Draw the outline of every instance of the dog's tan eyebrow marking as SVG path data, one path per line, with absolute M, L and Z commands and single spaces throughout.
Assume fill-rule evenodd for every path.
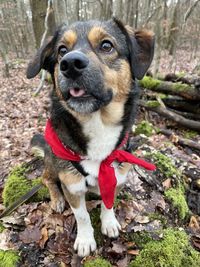
M 66 31 L 63 35 L 62 40 L 61 38 L 61 42 L 64 42 L 67 46 L 68 48 L 72 48 L 75 44 L 77 40 L 77 36 L 76 32 L 72 31 L 73 30 L 70 30 Z
M 88 35 L 88 39 L 92 46 L 95 47 L 98 45 L 101 40 L 107 37 L 109 37 L 108 33 L 101 27 L 99 26 L 95 26 L 89 31 Z

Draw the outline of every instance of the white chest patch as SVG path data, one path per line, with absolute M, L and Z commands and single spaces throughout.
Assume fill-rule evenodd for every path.
M 101 117 L 100 112 L 95 112 L 90 120 L 84 124 L 84 128 L 83 129 L 84 134 L 89 137 L 90 140 L 88 145 L 87 154 L 88 158 L 93 161 L 97 161 L 101 162 L 104 159 L 111 153 L 115 146 L 120 135 L 121 129 L 122 131 L 122 126 L 117 125 L 105 125 L 102 121 Z
M 103 124 L 99 112 L 95 112 L 93 116 L 88 122 L 84 124 L 84 129 L 83 127 L 84 134 L 90 138 L 90 141 L 88 145 L 87 155 L 89 159 L 81 161 L 81 164 L 85 171 L 89 174 L 86 178 L 89 185 L 94 186 L 98 186 L 98 182 L 97 179 L 101 162 L 103 160 L 113 151 L 120 135 L 121 129 L 122 131 L 122 126 L 111 126 Z M 119 175 L 116 171 L 117 184 L 121 184 L 125 181 L 125 177 Z M 116 168 L 117 163 L 114 167 Z

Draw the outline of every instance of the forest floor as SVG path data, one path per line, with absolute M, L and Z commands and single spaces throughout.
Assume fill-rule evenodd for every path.
M 101 235 L 98 215 L 99 211 L 99 201 L 88 200 L 88 207 L 91 211 L 98 247 L 96 254 L 86 259 L 92 260 L 99 255 L 111 262 L 112 266 L 124 267 L 129 266 L 130 262 L 137 257 L 145 246 L 141 241 L 143 233 L 149 233 L 145 240 L 149 238 L 154 241 L 159 242 L 163 240 L 163 236 L 159 233 L 164 229 L 178 229 L 187 232 L 190 243 L 196 251 L 200 251 L 200 152 L 193 149 L 175 144 L 172 140 L 163 135 L 154 133 L 148 137 L 144 135 L 137 135 L 133 133 L 131 139 L 135 154 L 157 164 L 157 171 L 153 174 L 136 167 L 130 173 L 129 182 L 115 203 L 117 217 L 122 226 L 122 233 L 118 239 L 112 240 Z M 27 61 L 13 60 L 9 78 L 0 77 L 0 165 L 0 213 L 4 208 L 2 194 L 5 182 L 9 173 L 15 166 L 25 162 L 29 166 L 24 175 L 31 180 L 41 176 L 43 165 L 41 160 L 35 160 L 30 151 L 29 143 L 33 135 L 38 132 L 43 133 L 50 105 L 49 96 L 51 85 L 45 85 L 39 96 L 33 96 L 39 83 L 39 77 L 28 81 L 25 76 Z M 2 219 L 2 226 L 4 230 L 0 235 L 0 250 L 13 249 L 19 251 L 21 259 L 18 266 L 47 266 L 51 267 L 60 266 L 81 266 L 83 262 L 78 258 L 72 247 L 75 236 L 76 228 L 74 218 L 68 206 L 63 214 L 57 214 L 51 211 L 48 201 L 23 204 L 17 211 Z M 166 120 L 153 113 L 141 110 L 137 120 L 137 124 L 142 120 L 147 120 L 157 127 L 173 129 L 178 136 L 187 136 L 196 142 L 200 142 L 200 136 L 185 129 L 176 126 L 176 124 Z M 177 65 L 177 71 L 189 72 L 194 68 L 193 64 L 189 64 L 189 54 Z M 162 74 L 171 72 L 169 61 L 164 56 L 161 65 Z M 166 193 L 171 189 L 176 190 L 178 200 Z M 134 265 L 133 261 L 131 266 L 152 266 L 143 264 Z M 180 192 L 183 184 L 186 188 L 185 192 Z M 0 62 L 0 70 L 3 71 L 2 62 Z M 183 266 L 174 264 L 170 267 Z M 95 265 L 99 266 L 111 266 L 109 265 Z M 29 162 L 33 162 L 32 167 Z

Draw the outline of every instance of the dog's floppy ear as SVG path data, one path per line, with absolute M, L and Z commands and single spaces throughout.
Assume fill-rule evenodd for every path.
M 54 69 L 55 63 L 54 49 L 55 43 L 55 38 L 53 37 L 49 37 L 46 42 L 36 53 L 36 54 L 33 59 L 29 62 L 26 74 L 27 78 L 30 79 L 34 77 L 39 73 L 41 69 L 44 69 L 52 73 Z
M 128 26 L 124 26 L 119 20 L 115 19 L 114 20 L 115 22 L 121 30 L 124 35 L 125 35 L 127 44 L 128 45 L 130 56 L 129 54 L 130 61 L 133 77 L 138 79 L 142 79 L 150 65 L 152 61 L 154 53 L 154 46 L 155 40 L 153 32 L 146 30 L 142 30 L 134 31 L 132 27 Z

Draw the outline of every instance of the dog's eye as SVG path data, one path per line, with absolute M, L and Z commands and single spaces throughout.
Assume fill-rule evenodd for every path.
M 59 55 L 62 57 L 68 52 L 67 48 L 64 46 L 60 46 L 58 50 Z
M 111 41 L 107 40 L 106 40 L 102 41 L 102 43 L 100 45 L 100 50 L 104 52 L 111 52 L 113 49 L 113 43 L 112 45 Z

